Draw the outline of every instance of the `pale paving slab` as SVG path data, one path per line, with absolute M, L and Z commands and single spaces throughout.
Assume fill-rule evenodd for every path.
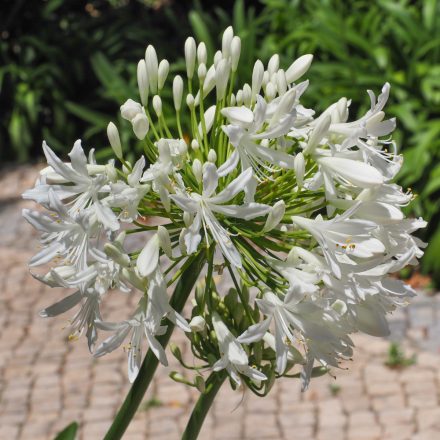
M 401 371 L 391 370 L 383 365 L 389 341 L 358 335 L 354 337 L 357 347 L 354 360 L 335 373 L 337 379 L 327 376 L 313 380 L 308 393 L 300 393 L 298 381 L 286 379 L 278 382 L 264 400 L 248 392 L 232 391 L 228 384 L 223 385 L 199 438 L 218 440 L 276 439 L 315 440 L 435 440 L 440 438 L 440 365 L 438 329 L 440 321 L 440 300 L 435 297 L 420 296 L 406 311 L 400 311 L 391 317 L 394 339 L 403 340 L 407 353 L 417 355 L 417 364 Z M 122 349 L 103 358 L 95 359 L 89 354 L 85 341 L 67 342 L 66 317 L 47 320 L 38 317 L 38 311 L 62 296 L 63 292 L 43 286 L 29 275 L 25 264 L 37 247 L 36 238 L 30 227 L 20 220 L 20 208 L 32 205 L 17 198 L 20 192 L 31 185 L 36 175 L 35 168 L 25 167 L 9 172 L 2 172 L 0 187 L 0 440 L 26 439 L 49 439 L 74 419 L 81 424 L 79 439 L 85 440 L 102 438 L 129 387 L 126 371 L 126 357 Z M 123 439 L 129 440 L 144 439 L 170 440 L 179 439 L 197 395 L 196 391 L 169 380 L 168 373 L 179 368 L 173 360 L 169 368 L 161 368 L 139 411 Z M 119 317 L 133 307 L 134 298 L 114 295 L 104 311 L 106 318 Z M 188 347 L 183 334 L 177 332 L 176 337 L 188 356 Z

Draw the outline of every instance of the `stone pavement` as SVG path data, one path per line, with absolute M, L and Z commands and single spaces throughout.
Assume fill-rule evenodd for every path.
M 421 295 L 406 309 L 391 316 L 392 338 L 401 342 L 407 355 L 417 354 L 416 364 L 399 370 L 392 370 L 384 365 L 390 341 L 359 335 L 354 337 L 357 347 L 354 360 L 346 365 L 350 370 L 335 371 L 336 380 L 329 376 L 314 379 L 308 392 L 300 394 L 298 380 L 286 379 L 278 382 L 267 398 L 261 399 L 250 393 L 233 392 L 228 384 L 223 385 L 199 438 L 205 440 L 261 440 L 265 439 L 302 440 L 436 440 L 440 438 L 440 298 Z M 7 172 L 3 170 L 0 185 L 0 440 L 29 439 L 36 440 L 51 439 L 60 430 L 75 419 L 81 426 L 79 440 L 101 439 L 129 387 L 126 370 L 126 357 L 122 349 L 99 359 L 94 359 L 88 352 L 85 341 L 67 342 L 66 318 L 45 319 L 38 317 L 38 311 L 61 296 L 62 291 L 48 288 L 35 281 L 28 273 L 26 262 L 35 251 L 37 244 L 32 228 L 20 219 L 21 208 L 32 205 L 19 199 L 20 192 L 34 183 L 36 168 L 24 167 Z M 159 367 L 157 378 L 123 439 L 178 440 L 198 393 L 168 378 L 169 371 L 179 368 L 174 363 L 168 368 Z M 133 305 L 129 295 L 112 298 L 103 314 L 111 320 Z M 180 342 L 185 345 L 184 337 L 177 335 Z

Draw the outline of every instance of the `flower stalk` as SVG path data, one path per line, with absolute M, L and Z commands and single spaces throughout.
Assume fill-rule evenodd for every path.
M 138 374 L 129 391 L 123 403 L 117 413 L 111 425 L 103 440 L 117 440 L 121 439 L 135 414 L 152 380 L 158 365 L 159 360 L 151 349 L 147 352 Z M 170 304 L 176 311 L 180 312 L 183 308 L 203 266 L 206 253 L 202 250 L 199 254 L 195 256 L 185 272 L 181 276 L 173 294 L 170 300 Z M 165 348 L 170 339 L 175 326 L 169 323 L 166 333 L 158 338 L 161 345 Z
M 212 372 L 205 383 L 205 391 L 201 393 L 194 407 L 183 434 L 182 436 L 182 440 L 195 440 L 197 439 L 203 425 L 205 419 L 219 390 L 227 377 L 226 373 L 222 372 Z

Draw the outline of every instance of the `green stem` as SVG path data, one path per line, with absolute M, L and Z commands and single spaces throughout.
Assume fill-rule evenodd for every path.
M 221 371 L 222 372 L 214 372 L 207 378 L 205 392 L 200 395 L 193 410 L 184 432 L 182 436 L 182 440 L 196 440 L 199 434 L 206 416 L 213 402 L 216 395 L 227 376 L 225 372 Z
M 152 351 L 148 350 L 140 369 L 139 373 L 134 382 L 105 437 L 104 440 L 120 440 L 136 412 L 151 381 L 158 365 L 158 360 Z M 205 262 L 205 252 L 201 251 L 194 259 L 180 279 L 170 300 L 171 307 L 178 312 L 182 310 Z M 157 338 L 164 348 L 168 343 L 170 338 L 174 328 L 175 327 L 168 321 L 168 327 L 165 334 Z

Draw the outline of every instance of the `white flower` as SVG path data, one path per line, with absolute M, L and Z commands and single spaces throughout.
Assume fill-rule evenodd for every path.
M 152 182 L 152 188 L 159 196 L 166 210 L 169 211 L 170 207 L 170 201 L 169 196 L 170 192 L 174 192 L 174 188 L 172 180 L 182 180 L 176 172 L 181 165 L 185 152 L 183 148 L 184 141 L 171 139 L 161 139 L 157 145 L 159 153 L 159 156 L 156 162 L 150 165 L 149 169 L 145 171 L 140 181 L 143 182 Z
M 339 257 L 348 254 L 353 257 L 364 258 L 368 258 L 378 256 L 385 252 L 385 247 L 382 242 L 375 238 L 372 233 L 377 227 L 375 223 L 363 220 L 349 218 L 355 211 L 358 206 L 354 206 L 343 214 L 330 220 L 324 220 L 318 217 L 313 220 L 298 216 L 293 216 L 292 221 L 302 228 L 307 229 L 320 245 L 326 259 L 334 274 L 339 278 L 341 277 L 340 261 Z
M 130 382 L 134 381 L 139 371 L 142 360 L 142 341 L 144 333 L 150 348 L 162 364 L 166 366 L 168 363 L 164 349 L 156 337 L 165 333 L 167 327 L 161 326 L 161 316 L 155 314 L 147 298 L 143 296 L 136 311 L 130 319 L 120 323 L 116 323 L 97 321 L 96 326 L 102 330 L 114 332 L 114 334 L 101 343 L 94 352 L 94 357 L 99 357 L 111 352 L 118 348 L 124 341 L 129 334 L 132 333 L 128 347 L 127 345 L 128 357 L 128 375 Z
M 258 176 L 264 176 L 260 168 L 271 171 L 267 163 L 284 168 L 294 168 L 294 158 L 284 152 L 260 145 L 258 141 L 280 137 L 289 132 L 295 118 L 295 112 L 294 108 L 296 93 L 296 89 L 291 89 L 281 98 L 268 105 L 261 96 L 257 96 L 257 102 L 253 111 L 244 106 L 238 107 L 227 107 L 222 109 L 222 114 L 231 122 L 223 128 L 235 150 L 229 158 L 219 169 L 219 175 L 226 175 L 237 166 L 240 160 L 242 170 L 252 167 Z
M 23 195 L 24 198 L 30 198 L 44 205 L 49 205 L 49 192 L 53 192 L 59 200 L 66 202 L 66 208 L 61 208 L 72 216 L 78 215 L 84 211 L 88 211 L 94 214 L 100 223 L 110 230 L 115 230 L 119 229 L 119 224 L 115 215 L 108 206 L 102 203 L 101 199 L 109 190 L 108 181 L 105 173 L 100 173 L 95 176 L 90 174 L 87 159 L 81 146 L 81 141 L 77 140 L 69 155 L 71 159 L 71 164 L 67 164 L 60 160 L 44 141 L 43 148 L 48 164 L 55 173 L 57 178 L 63 183 L 54 185 L 46 183 L 38 184 L 34 189 L 26 191 Z M 61 202 L 56 204 L 61 207 Z
M 120 108 L 122 117 L 132 123 L 133 130 L 137 138 L 141 140 L 144 139 L 149 129 L 149 122 L 144 109 L 141 104 L 129 98 Z
M 80 213 L 74 219 L 69 213 L 53 191 L 49 189 L 49 204 L 54 216 L 49 216 L 33 210 L 23 209 L 23 216 L 31 225 L 42 233 L 41 241 L 43 248 L 35 255 L 31 259 L 29 263 L 30 267 L 46 264 L 55 258 L 62 259 L 68 264 L 73 264 L 78 269 L 82 270 L 87 267 L 87 257 L 91 246 L 89 240 L 90 236 L 93 232 L 88 215 Z
M 218 314 L 215 311 L 212 316 L 212 320 L 220 351 L 220 358 L 213 366 L 213 371 L 219 371 L 223 369 L 226 369 L 231 377 L 239 387 L 241 384 L 241 380 L 240 375 L 248 376 L 249 378 L 258 383 L 268 378 L 265 375 L 256 369 L 249 366 L 249 362 L 246 353 L 237 340 L 228 329 L 228 328 L 223 322 Z
M 145 167 L 145 158 L 142 156 L 135 164 L 131 173 L 127 177 L 128 184 L 120 180 L 110 184 L 111 188 L 110 195 L 105 200 L 108 205 L 112 207 L 121 209 L 121 212 L 118 217 L 120 221 L 131 222 L 139 216 L 138 207 L 140 202 L 151 187 L 147 184 L 141 184 L 140 182 L 144 167 Z
M 265 215 L 271 210 L 269 206 L 257 203 L 252 203 L 241 205 L 225 205 L 225 203 L 233 199 L 239 192 L 243 190 L 252 178 L 252 170 L 248 169 L 242 173 L 218 194 L 214 195 L 218 182 L 219 177 L 215 165 L 205 162 L 203 169 L 203 189 L 202 194 L 182 192 L 169 197 L 184 211 L 194 215 L 193 223 L 185 232 L 184 238 L 187 250 L 190 254 L 196 251 L 201 239 L 200 231 L 203 226 L 207 238 L 208 230 L 212 237 L 219 245 L 225 257 L 236 267 L 242 267 L 240 254 L 229 237 L 229 233 L 216 218 L 215 213 L 230 217 L 240 218 L 248 220 Z

